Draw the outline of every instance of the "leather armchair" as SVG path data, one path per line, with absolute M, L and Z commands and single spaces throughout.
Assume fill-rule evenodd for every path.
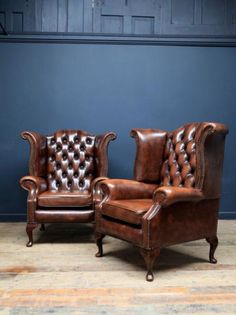
M 106 234 L 132 243 L 138 247 L 145 261 L 147 269 L 146 281 L 153 281 L 153 265 L 163 247 L 184 242 L 205 238 L 210 244 L 209 258 L 211 263 L 217 263 L 214 253 L 218 243 L 217 234 L 217 220 L 220 196 L 220 181 L 222 173 L 225 137 L 228 132 L 227 128 L 222 123 L 205 123 L 194 123 L 185 125 L 172 132 L 167 132 L 156 129 L 135 129 L 131 130 L 131 136 L 135 138 L 137 145 L 137 150 L 134 168 L 134 180 L 120 179 L 108 179 L 98 182 L 95 189 L 100 196 L 96 201 L 96 224 L 95 235 L 98 248 L 97 257 L 101 257 L 103 253 L 102 240 Z
M 21 178 L 20 183 L 21 187 L 28 191 L 27 208 L 27 225 L 26 229 L 29 239 L 27 246 L 33 246 L 33 231 L 40 222 L 42 230 L 44 227 L 44 223 L 67 222 L 90 222 L 94 220 L 93 192 L 93 188 L 96 182 L 106 178 L 108 167 L 107 150 L 109 142 L 115 139 L 116 135 L 112 132 L 97 136 L 92 135 L 84 131 L 78 130 L 59 130 L 51 136 L 44 136 L 34 132 L 24 131 L 21 135 L 23 139 L 28 140 L 30 144 L 29 175 Z

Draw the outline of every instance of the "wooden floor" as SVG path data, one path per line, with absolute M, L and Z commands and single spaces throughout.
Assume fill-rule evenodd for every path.
M 91 225 L 47 225 L 45 233 L 38 230 L 34 233 L 36 242 L 32 248 L 26 248 L 25 223 L 0 223 L 0 314 L 61 314 L 65 315 L 76 314 L 172 314 L 236 314 L 236 221 L 219 221 L 219 235 L 220 244 L 216 252 L 219 264 L 213 265 L 208 263 L 208 244 L 203 240 L 170 247 L 163 250 L 155 268 L 155 281 L 151 283 L 145 282 L 145 270 L 144 263 L 136 248 L 124 242 L 108 237 L 104 238 L 104 257 L 100 258 L 93 257 L 96 251 Z

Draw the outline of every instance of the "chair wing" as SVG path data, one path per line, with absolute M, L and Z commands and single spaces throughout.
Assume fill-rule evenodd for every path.
M 130 135 L 136 139 L 137 148 L 134 169 L 134 180 L 128 180 L 116 179 L 100 181 L 97 187 L 97 191 L 101 197 L 97 199 L 96 208 L 96 239 L 98 247 L 97 257 L 103 256 L 102 239 L 106 234 L 132 243 L 138 247 L 146 263 L 147 269 L 146 280 L 153 281 L 153 264 L 162 247 L 189 241 L 205 238 L 210 244 L 209 261 L 216 264 L 214 253 L 217 246 L 217 220 L 220 196 L 220 181 L 222 174 L 225 137 L 228 131 L 225 125 L 217 123 L 204 122 L 187 124 L 171 132 L 167 132 L 156 129 L 133 129 Z

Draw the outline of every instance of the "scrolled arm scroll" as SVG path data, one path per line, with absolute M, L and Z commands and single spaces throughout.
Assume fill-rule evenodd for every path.
M 204 197 L 203 193 L 198 189 L 191 188 L 177 187 L 170 187 L 164 186 L 159 188 L 154 192 L 153 197 L 153 201 L 163 207 L 166 207 L 178 202 L 195 202 L 200 201 L 205 198 Z
M 109 179 L 106 177 L 98 177 L 94 179 L 91 185 L 91 189 L 93 198 L 93 204 L 95 205 L 100 202 L 101 202 L 103 198 L 102 198 L 103 196 L 101 191 L 100 186 L 99 184 L 104 180 Z
M 34 176 L 26 176 L 21 178 L 20 182 L 20 186 L 24 189 L 28 191 L 27 213 L 27 220 L 28 224 L 35 224 L 35 222 L 34 213 L 36 209 L 37 199 L 38 194 L 42 192 L 47 190 L 47 183 L 45 179 L 40 177 Z M 31 239 L 29 244 L 30 244 L 33 243 Z M 33 245 L 29 245 L 27 246 L 31 246 Z
M 156 189 L 153 194 L 153 204 L 146 214 L 143 217 L 144 226 L 147 222 L 149 222 L 157 219 L 159 211 L 163 208 L 164 208 L 179 202 L 196 202 L 200 201 L 204 199 L 204 196 L 202 192 L 198 189 L 179 187 L 175 187 L 163 186 Z
M 111 199 L 115 200 L 120 199 L 140 199 L 151 198 L 154 191 L 157 187 L 157 185 L 153 184 L 148 184 L 126 179 L 109 179 L 105 180 L 100 183 L 100 187 L 106 199 Z
M 41 177 L 33 176 L 25 176 L 20 179 L 20 186 L 24 189 L 28 191 L 29 191 L 29 197 L 36 198 L 36 196 L 42 192 L 47 190 L 47 183 L 45 179 Z

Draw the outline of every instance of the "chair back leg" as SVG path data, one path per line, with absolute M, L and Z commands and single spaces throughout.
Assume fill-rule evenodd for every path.
M 97 257 L 102 257 L 103 255 L 103 246 L 102 241 L 105 236 L 105 235 L 98 232 L 95 232 L 95 238 L 98 249 L 98 252 L 94 255 Z

